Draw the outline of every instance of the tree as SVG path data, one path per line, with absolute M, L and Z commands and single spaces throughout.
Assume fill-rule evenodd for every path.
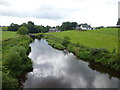
M 30 21 L 28 21 L 28 24 L 34 25 L 34 22 Z
M 36 25 L 34 25 L 34 22 L 30 21 L 28 21 L 27 28 L 29 33 L 39 33 L 39 30 L 38 30 Z
M 18 29 L 17 33 L 21 35 L 24 35 L 28 33 L 28 29 L 24 26 L 22 26 Z
M 119 17 L 117 24 L 118 25 L 120 25 L 120 19 Z
M 8 31 L 17 31 L 19 27 L 19 25 L 18 24 L 10 23 L 12 24 L 8 27 Z
M 64 30 L 71 30 L 75 29 L 76 25 L 77 27 L 77 22 L 63 22 L 61 27 L 63 31 Z
M 72 30 L 75 29 L 78 24 L 76 23 L 78 22 L 71 22 L 71 26 Z

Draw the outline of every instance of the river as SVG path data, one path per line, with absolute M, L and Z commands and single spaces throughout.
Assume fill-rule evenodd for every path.
M 71 53 L 69 53 L 65 51 L 61 51 L 53 48 L 49 45 L 48 44 L 46 40 L 44 39 L 39 40 L 35 39 L 30 45 L 31 49 L 29 56 L 32 60 L 33 64 L 33 71 L 29 72 L 26 76 L 26 78 L 27 78 L 23 84 L 23 87 L 26 88 L 118 88 L 118 78 L 116 77 L 110 77 L 110 75 L 106 73 L 102 73 L 96 70 L 92 69 L 89 65 L 89 63 L 79 59 Z

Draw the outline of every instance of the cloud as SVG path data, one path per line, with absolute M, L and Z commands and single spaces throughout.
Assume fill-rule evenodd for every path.
M 104 25 L 105 26 L 112 25 L 116 25 L 116 24 L 118 17 L 118 6 L 117 8 L 118 2 L 120 0 L 0 0 L 0 19 L 2 15 L 3 16 L 6 16 L 8 19 L 9 21 L 9 17 L 15 17 L 16 19 L 18 18 L 22 18 L 19 22 L 24 19 L 26 20 L 25 18 L 34 18 L 34 20 L 38 21 L 38 19 L 41 20 L 41 19 L 46 21 L 46 20 L 50 22 L 59 23 L 57 22 L 61 23 L 64 21 L 75 21 L 79 23 L 83 23 L 83 22 L 87 23 L 91 23 L 94 26 Z M 111 18 L 111 22 L 109 21 Z M 4 20 L 0 22 L 4 22 Z M 36 17 L 37 19 L 37 20 L 35 19 Z M 6 22 L 7 24 L 7 21 Z
M 6 6 L 10 6 L 10 3 L 4 0 L 0 0 L 0 5 Z
M 21 17 L 33 17 L 41 19 L 60 19 L 64 18 L 70 14 L 73 10 L 68 10 L 70 9 L 56 7 L 50 6 L 45 6 L 37 8 L 33 10 L 17 10 L 19 9 L 15 10 L 17 9 L 12 7 L 7 7 L 1 6 L 0 11 L 0 15 L 4 16 L 8 16 Z

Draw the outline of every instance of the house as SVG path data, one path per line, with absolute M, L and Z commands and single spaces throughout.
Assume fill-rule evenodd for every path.
M 93 28 L 89 25 L 85 24 L 81 24 L 77 26 L 76 29 L 79 30 L 91 30 Z
M 56 28 L 51 28 L 50 27 L 49 32 L 62 32 Z

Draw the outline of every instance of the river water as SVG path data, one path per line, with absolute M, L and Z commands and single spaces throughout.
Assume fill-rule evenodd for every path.
M 118 78 L 116 77 L 110 77 L 110 75 L 106 73 L 102 73 L 89 67 L 89 63 L 81 60 L 77 59 L 77 57 L 72 54 L 65 51 L 56 50 L 49 45 L 48 45 L 47 41 L 43 39 L 39 40 L 35 39 L 30 45 L 31 49 L 31 54 L 30 52 L 29 56 L 32 60 L 33 64 L 33 71 L 29 72 L 26 76 L 27 80 L 23 83 L 23 87 L 26 88 L 118 88 Z

